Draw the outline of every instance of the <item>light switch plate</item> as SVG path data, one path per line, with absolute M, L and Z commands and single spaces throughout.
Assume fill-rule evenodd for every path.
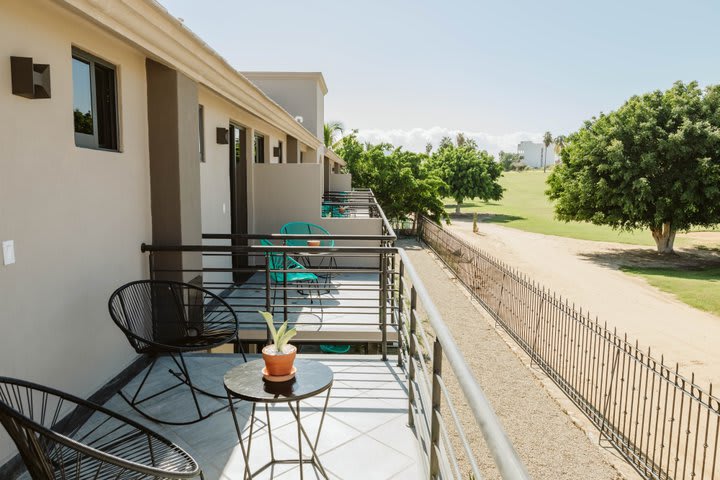
M 15 263 L 14 241 L 12 240 L 2 241 L 2 245 L 3 257 L 4 265 L 10 265 Z

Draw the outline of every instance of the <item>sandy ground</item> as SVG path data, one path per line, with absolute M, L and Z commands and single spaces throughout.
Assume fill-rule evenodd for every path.
M 465 289 L 446 272 L 430 252 L 411 242 L 400 242 L 407 252 L 441 314 L 453 333 L 459 347 L 496 412 L 516 450 L 534 479 L 602 479 L 639 478 L 627 465 L 623 465 L 613 449 L 598 447 L 597 436 L 593 441 L 566 412 L 572 410 L 573 406 L 561 406 L 550 391 L 556 386 L 546 383 L 522 361 L 522 351 L 514 351 L 494 327 L 494 323 L 479 305 L 472 303 Z M 500 478 L 468 408 L 463 403 L 459 389 L 446 369 L 444 376 L 477 458 L 484 477 L 489 479 Z M 619 464 L 622 474 L 611 463 Z M 578 411 L 574 417 L 581 417 Z
M 644 350 L 650 347 L 653 356 L 672 366 L 679 362 L 680 373 L 688 377 L 694 372 L 696 384 L 707 389 L 709 382 L 720 383 L 720 318 L 688 306 L 674 297 L 649 285 L 641 278 L 626 274 L 619 270 L 619 265 L 647 265 L 662 266 L 652 248 L 612 243 L 587 241 L 532 233 L 488 223 L 478 223 L 479 233 L 473 234 L 471 221 L 454 220 L 449 229 L 490 254 L 516 268 L 592 313 L 620 334 L 627 334 L 628 340 L 637 341 Z M 717 252 L 701 252 L 694 255 L 684 254 L 671 261 L 693 264 L 718 261 Z

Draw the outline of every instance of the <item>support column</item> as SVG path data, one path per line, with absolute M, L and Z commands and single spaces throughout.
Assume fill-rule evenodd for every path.
M 152 228 L 152 243 L 158 245 L 198 245 L 202 244 L 200 170 L 197 152 L 199 125 L 197 84 L 184 75 L 151 59 L 146 59 L 148 114 Z M 202 284 L 202 255 L 198 252 L 160 254 L 156 258 L 156 269 L 195 270 L 194 272 L 173 272 L 157 274 L 157 278 Z
M 300 163 L 300 156 L 299 143 L 295 137 L 288 135 L 287 138 L 287 163 Z

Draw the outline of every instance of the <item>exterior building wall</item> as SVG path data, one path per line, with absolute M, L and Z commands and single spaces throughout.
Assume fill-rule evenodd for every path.
M 299 74 L 301 76 L 293 77 L 291 73 L 286 77 L 279 77 L 283 74 L 271 74 L 267 76 L 262 72 L 243 72 L 243 74 L 294 117 L 301 116 L 303 120 L 301 124 L 320 139 L 323 139 L 324 113 L 324 93 L 316 77 Z
M 330 191 L 347 191 L 351 190 L 351 174 L 338 174 L 334 173 L 330 175 Z
M 522 157 L 522 161 L 531 168 L 542 168 L 543 164 L 543 159 L 545 148 L 544 144 L 530 141 L 524 141 L 517 145 L 519 146 L 517 151 Z M 547 149 L 547 154 L 546 165 L 548 166 L 556 164 L 555 146 L 553 142 Z
M 0 198 L 0 240 L 15 240 L 16 264 L 0 267 L 0 318 L 3 324 L 0 345 L 0 375 L 18 377 L 55 387 L 84 397 L 92 393 L 135 358 L 135 353 L 107 314 L 107 299 L 116 287 L 128 281 L 147 277 L 147 257 L 140 252 L 140 243 L 151 241 L 150 200 L 145 55 L 83 19 L 49 2 L 11 0 L 3 3 L 0 19 Z M 74 45 L 117 66 L 120 152 L 109 152 L 75 147 L 73 131 L 73 92 L 71 50 Z M 33 57 L 35 62 L 51 65 L 51 99 L 27 99 L 11 94 L 10 56 Z M 13 456 L 15 449 L 4 430 L 0 428 L 0 465 Z

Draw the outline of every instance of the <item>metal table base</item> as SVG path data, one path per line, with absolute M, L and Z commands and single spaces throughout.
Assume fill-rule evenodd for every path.
M 250 428 L 246 449 L 242 436 L 242 430 L 239 425 L 236 412 L 233 406 L 233 400 L 229 392 L 227 396 L 245 464 L 243 480 L 250 480 L 260 473 L 279 464 L 295 464 L 300 465 L 300 480 L 304 479 L 303 464 L 311 464 L 325 479 L 329 478 L 319 459 L 317 448 L 328 405 L 332 386 L 327 392 L 317 433 L 313 442 L 303 427 L 301 418 L 300 401 L 296 401 L 294 408 L 291 401 L 287 404 L 293 414 L 297 425 L 298 459 L 279 459 L 275 458 L 269 408 L 269 404 L 265 403 L 266 421 L 268 432 L 270 451 L 270 461 L 252 472 L 250 468 L 250 455 L 252 444 L 254 427 L 256 420 L 256 410 L 257 404 L 253 401 L 250 420 Z M 309 458 L 303 458 L 303 437 L 307 442 L 312 454 Z

